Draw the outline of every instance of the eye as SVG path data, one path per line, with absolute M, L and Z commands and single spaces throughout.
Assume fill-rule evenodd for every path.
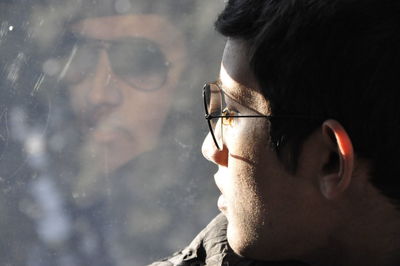
M 222 112 L 222 124 L 225 125 L 233 126 L 236 118 L 231 116 L 235 116 L 238 114 L 234 111 L 230 110 L 227 108 L 225 108 Z

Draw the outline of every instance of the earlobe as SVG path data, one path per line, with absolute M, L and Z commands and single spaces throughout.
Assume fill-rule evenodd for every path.
M 325 121 L 322 125 L 322 132 L 324 140 L 328 142 L 330 147 L 332 147 L 333 151 L 338 157 L 339 164 L 337 170 L 326 174 L 320 178 L 320 186 L 322 194 L 328 199 L 334 199 L 344 192 L 348 187 L 351 181 L 354 165 L 354 153 L 352 143 L 350 138 L 346 131 L 338 121 L 330 119 Z

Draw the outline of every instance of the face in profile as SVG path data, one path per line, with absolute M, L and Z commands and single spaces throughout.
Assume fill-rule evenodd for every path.
M 329 211 L 324 207 L 319 189 L 315 184 L 316 173 L 306 167 L 312 157 L 307 157 L 312 153 L 302 152 L 306 155 L 299 158 L 299 167 L 295 174 L 287 170 L 271 146 L 269 134 L 270 130 L 270 121 L 264 117 L 234 117 L 230 123 L 223 124 L 220 118 L 215 126 L 216 137 L 222 149 L 218 149 L 210 133 L 204 141 L 202 149 L 204 157 L 217 165 L 218 169 L 214 176 L 215 182 L 221 193 L 217 205 L 228 220 L 227 235 L 228 242 L 235 252 L 246 257 L 265 260 L 281 260 L 289 258 L 296 258 L 301 254 L 307 254 L 318 249 L 321 243 L 325 243 L 326 232 L 331 230 L 330 225 L 331 217 Z M 220 87 L 226 97 L 224 102 L 218 101 L 223 105 L 219 110 L 241 116 L 269 115 L 269 103 L 264 97 L 248 62 L 248 48 L 241 40 L 229 39 L 226 45 L 222 61 L 220 75 Z M 303 244 L 306 238 L 307 244 Z
M 73 109 L 80 119 L 82 130 L 85 135 L 83 147 L 86 157 L 92 158 L 109 171 L 119 167 L 155 146 L 168 112 L 169 107 L 185 63 L 185 46 L 182 35 L 167 19 L 156 15 L 123 15 L 107 17 L 89 18 L 80 21 L 71 26 L 71 33 L 78 39 L 65 63 L 69 67 L 62 78 L 67 81 Z

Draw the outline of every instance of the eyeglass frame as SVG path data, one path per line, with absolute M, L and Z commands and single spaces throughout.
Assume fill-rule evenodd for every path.
M 211 124 L 210 120 L 216 118 L 264 118 L 268 119 L 275 118 L 290 118 L 303 119 L 320 120 L 320 118 L 303 115 L 213 115 L 209 114 L 208 109 L 206 97 L 205 95 L 206 87 L 211 85 L 215 85 L 219 90 L 223 98 L 223 91 L 220 86 L 218 81 L 213 81 L 215 82 L 208 82 L 204 84 L 202 92 L 203 99 L 205 112 L 205 118 L 207 121 L 210 132 L 214 142 L 218 150 L 223 150 L 219 146 L 217 140 L 215 136 L 214 130 Z

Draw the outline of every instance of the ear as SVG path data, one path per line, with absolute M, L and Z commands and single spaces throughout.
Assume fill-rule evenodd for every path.
M 323 195 L 328 199 L 332 199 L 336 198 L 344 192 L 348 187 L 351 181 L 354 165 L 354 153 L 351 140 L 344 128 L 338 121 L 330 119 L 325 121 L 322 125 L 322 136 L 324 141 L 326 141 L 332 150 L 333 156 L 338 156 L 333 159 L 338 159 L 338 164 L 334 171 L 324 173 L 320 180 L 320 188 Z

